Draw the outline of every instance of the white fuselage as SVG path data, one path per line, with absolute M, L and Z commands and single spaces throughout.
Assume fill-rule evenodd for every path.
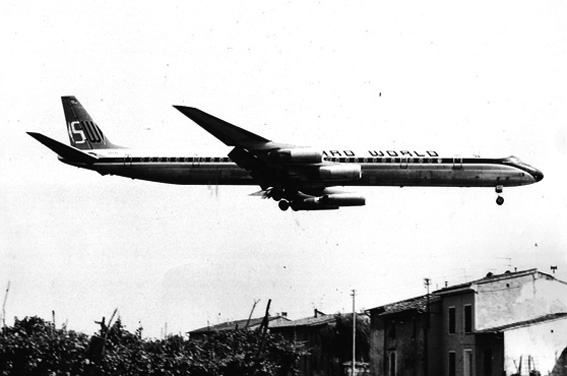
M 368 186 L 448 186 L 471 187 L 502 187 L 527 185 L 539 181 L 544 176 L 541 172 L 513 157 L 503 158 L 455 157 L 443 157 L 434 151 L 415 152 L 417 151 L 371 150 L 363 152 L 356 152 L 349 150 L 325 150 L 323 163 L 308 166 L 289 164 L 287 173 L 296 174 L 309 177 L 309 185 L 317 186 L 323 183 L 327 185 Z M 212 156 L 186 155 L 169 151 L 137 151 L 133 149 L 101 149 L 87 151 L 99 159 L 93 164 L 85 165 L 60 158 L 63 162 L 94 170 L 104 175 L 115 175 L 150 181 L 174 184 L 193 185 L 213 184 L 220 185 L 256 185 L 249 172 L 241 168 L 227 157 Z M 309 170 L 319 166 L 335 165 L 360 166 L 361 176 L 354 179 L 326 179 L 320 176 L 314 176 Z

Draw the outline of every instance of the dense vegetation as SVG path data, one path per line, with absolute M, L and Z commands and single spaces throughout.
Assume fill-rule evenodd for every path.
M 242 330 L 217 333 L 199 340 L 193 340 L 179 336 L 171 336 L 161 340 L 153 340 L 143 339 L 141 327 L 134 334 L 126 330 L 119 319 L 109 327 L 102 326 L 100 333 L 90 336 L 63 328 L 57 329 L 50 323 L 38 317 L 27 317 L 21 320 L 16 319 L 13 326 L 3 328 L 0 334 L 0 375 L 44 376 L 65 375 L 157 375 L 161 376 L 178 375 L 195 375 L 199 376 L 218 375 L 248 375 L 267 376 L 286 375 L 290 372 L 295 374 L 295 367 L 300 357 L 306 354 L 304 347 L 286 341 L 281 337 L 256 331 Z

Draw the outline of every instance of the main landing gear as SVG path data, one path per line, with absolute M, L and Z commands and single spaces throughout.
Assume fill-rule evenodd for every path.
M 278 203 L 278 207 L 283 211 L 287 211 L 290 206 L 290 202 L 285 199 L 281 199 Z
M 496 186 L 495 190 L 498 195 L 498 196 L 496 200 L 497 205 L 501 206 L 504 202 L 504 198 L 501 196 L 500 195 L 503 191 L 503 186 Z
M 278 206 L 280 210 L 285 211 L 292 207 L 292 201 L 293 195 L 290 195 L 285 189 L 279 188 L 270 188 L 265 191 L 264 198 L 270 198 L 277 202 L 278 202 Z

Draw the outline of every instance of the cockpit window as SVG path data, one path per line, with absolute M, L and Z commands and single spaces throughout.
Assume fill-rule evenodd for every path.
M 510 156 L 506 158 L 505 158 L 503 162 L 509 164 L 520 164 L 522 163 L 520 159 L 514 156 Z

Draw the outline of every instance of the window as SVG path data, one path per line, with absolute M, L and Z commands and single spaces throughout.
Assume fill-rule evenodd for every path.
M 396 352 L 391 352 L 389 356 L 388 373 L 389 376 L 395 376 L 397 375 L 396 370 Z
M 456 331 L 455 309 L 455 307 L 449 307 L 448 314 L 448 326 L 449 326 L 448 330 L 449 334 L 454 334 Z
M 388 338 L 395 339 L 396 337 L 396 328 L 395 323 L 392 323 L 392 325 L 388 333 Z
M 465 305 L 464 308 L 464 332 L 467 333 L 471 333 L 472 331 L 472 306 L 470 305 Z
M 450 351 L 449 354 L 449 365 L 448 363 L 449 371 L 449 376 L 456 376 L 456 354 L 454 351 Z

